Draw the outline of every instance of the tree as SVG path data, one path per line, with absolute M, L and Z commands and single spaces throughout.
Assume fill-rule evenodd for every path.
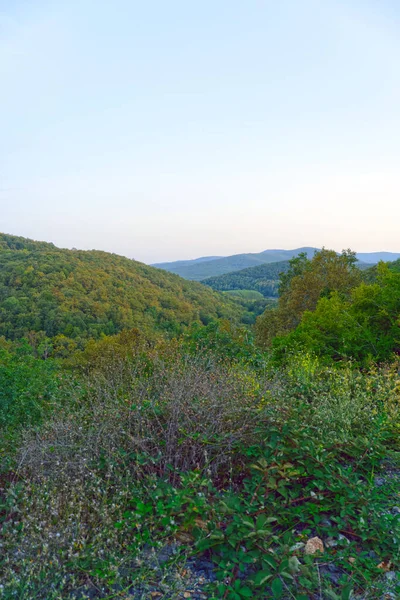
M 273 341 L 273 354 L 276 362 L 284 362 L 287 355 L 300 349 L 328 360 L 350 359 L 361 366 L 367 366 L 373 361 L 383 362 L 391 359 L 394 353 L 400 354 L 400 273 L 390 269 L 387 264 L 378 265 L 375 283 L 368 284 L 364 282 L 352 289 L 349 296 L 336 291 L 320 297 L 314 311 L 305 311 L 298 326 L 288 333 L 276 336 Z
M 274 337 L 278 335 L 283 335 L 295 329 L 300 322 L 303 314 L 307 311 L 314 311 L 321 296 L 329 298 L 333 292 L 337 292 L 341 298 L 345 299 L 350 297 L 351 290 L 361 282 L 361 275 L 356 266 L 357 259 L 354 252 L 346 250 L 339 254 L 331 250 L 323 249 L 315 253 L 314 257 L 309 261 L 305 255 L 301 255 L 291 260 L 289 271 L 281 276 L 280 296 L 278 306 L 275 310 L 266 311 L 256 322 L 256 339 L 261 346 L 270 346 Z

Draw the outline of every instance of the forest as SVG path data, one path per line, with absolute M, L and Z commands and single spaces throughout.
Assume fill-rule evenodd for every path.
M 250 290 L 261 293 L 265 297 L 279 297 L 279 289 L 280 275 L 288 270 L 290 265 L 289 261 L 279 261 L 260 265 L 209 278 L 202 280 L 203 284 L 208 286 L 215 290 L 223 291 L 236 290 Z
M 138 327 L 150 336 L 157 332 L 167 332 L 178 334 L 187 326 L 194 322 L 207 323 L 216 318 L 240 319 L 244 310 L 227 298 L 216 294 L 199 284 L 186 281 L 174 275 L 117 255 L 95 251 L 61 250 L 52 245 L 0 234 L 0 334 L 11 340 L 27 337 L 36 340 L 36 344 L 51 343 L 56 354 L 63 351 L 63 347 L 81 347 L 85 340 L 118 333 L 123 330 Z
M 400 260 L 360 270 L 354 251 L 317 250 L 312 257 L 303 252 L 286 262 L 254 267 L 274 275 L 276 300 L 266 299 L 262 291 L 236 287 L 252 268 L 231 276 L 232 287 L 225 293 L 123 257 L 98 251 L 61 250 L 50 244 L 1 234 L 0 247 L 0 597 L 8 600 L 101 598 L 106 599 L 214 599 L 375 600 L 400 598 L 400 461 Z

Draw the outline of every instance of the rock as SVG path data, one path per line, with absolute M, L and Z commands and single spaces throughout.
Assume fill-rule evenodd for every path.
M 375 486 L 380 487 L 384 485 L 385 483 L 385 479 L 382 477 L 375 477 L 374 484 L 375 482 Z
M 391 560 L 385 560 L 383 561 L 376 566 L 378 567 L 376 568 L 381 569 L 387 572 L 391 571 L 393 564 Z
M 391 511 L 393 515 L 394 514 L 400 514 L 400 507 L 396 506 L 394 506 Z
M 394 571 L 389 571 L 385 573 L 385 578 L 390 581 L 394 581 L 397 577 L 397 573 Z
M 324 546 L 322 541 L 319 537 L 315 537 L 308 540 L 305 546 L 305 554 L 310 555 L 317 553 L 317 552 L 324 553 Z

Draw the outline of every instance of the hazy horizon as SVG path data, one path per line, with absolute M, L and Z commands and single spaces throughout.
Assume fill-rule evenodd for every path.
M 202 258 L 213 257 L 223 258 L 240 254 L 256 254 L 261 253 L 267 250 L 284 251 L 289 251 L 304 248 L 321 248 L 325 245 L 319 247 L 311 244 L 307 244 L 302 246 L 285 247 L 281 246 L 269 247 L 265 247 L 251 251 L 244 249 L 238 252 L 230 252 L 218 255 L 210 253 L 205 253 L 194 256 L 179 256 L 170 260 L 165 260 L 145 261 L 133 256 L 102 247 L 91 247 L 86 245 L 70 246 L 59 244 L 50 239 L 29 238 L 35 241 L 52 243 L 57 247 L 63 249 L 86 250 L 104 251 L 113 253 L 142 262 L 149 265 L 181 261 L 188 261 Z M 398 250 L 386 250 L 385 248 L 368 250 L 358 249 L 352 248 L 348 246 L 340 249 L 326 246 L 325 248 L 339 252 L 350 249 L 357 253 L 378 253 L 387 252 L 400 254 L 400 244 Z M 20 236 L 20 235 L 19 233 L 2 231 L 6 235 Z M 22 237 L 29 237 L 27 236 L 21 236 Z
M 327 247 L 339 251 L 348 246 L 358 252 L 399 251 L 400 181 L 398 170 L 400 154 L 400 5 L 392 0 L 328 0 L 322 4 L 316 0 L 298 0 L 204 3 L 117 0 L 113 3 L 71 0 L 67 3 L 43 0 L 32 3 L 19 0 L 0 7 L 0 66 L 3 93 L 0 98 L 2 134 L 0 153 L 0 231 L 51 242 L 61 247 L 108 250 L 149 263 L 262 251 L 268 248 Z

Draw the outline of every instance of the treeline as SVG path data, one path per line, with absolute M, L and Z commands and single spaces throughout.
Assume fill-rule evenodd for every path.
M 394 354 L 400 352 L 400 261 L 387 264 L 383 263 L 361 274 L 357 267 L 355 254 L 345 250 L 342 255 L 323 249 L 310 260 L 304 254 L 291 260 L 289 270 L 281 278 L 281 293 L 277 308 L 266 312 L 258 319 L 256 327 L 257 342 L 262 346 L 272 348 L 275 357 L 280 360 L 298 351 L 306 351 L 328 360 L 350 359 L 360 365 L 389 360 Z

